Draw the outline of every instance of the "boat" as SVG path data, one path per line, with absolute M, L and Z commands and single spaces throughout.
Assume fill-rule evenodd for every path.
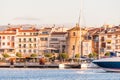
M 112 57 L 108 58 L 104 58 L 97 60 L 95 60 L 92 62 L 106 71 L 109 72 L 120 72 L 120 57 Z

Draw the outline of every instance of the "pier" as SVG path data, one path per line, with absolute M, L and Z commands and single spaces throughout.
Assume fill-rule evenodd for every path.
M 47 64 L 41 65 L 37 63 L 16 63 L 12 65 L 8 63 L 2 63 L 4 64 L 0 64 L 0 68 L 79 68 L 80 70 L 81 65 L 79 64 Z

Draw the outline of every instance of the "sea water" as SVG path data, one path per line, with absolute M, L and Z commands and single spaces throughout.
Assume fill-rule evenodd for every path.
M 86 70 L 78 69 L 43 69 L 35 68 L 31 69 L 27 68 L 0 68 L 0 80 L 120 80 L 120 73 L 110 72 L 105 72 L 104 70 L 100 69 L 84 69 Z

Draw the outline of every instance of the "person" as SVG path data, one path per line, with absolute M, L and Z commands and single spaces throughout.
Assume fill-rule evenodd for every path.
M 45 60 L 43 56 L 41 59 L 40 57 L 39 63 L 40 65 L 44 65 L 45 64 Z
M 12 58 L 10 61 L 11 66 L 12 65 L 14 65 L 14 62 Z

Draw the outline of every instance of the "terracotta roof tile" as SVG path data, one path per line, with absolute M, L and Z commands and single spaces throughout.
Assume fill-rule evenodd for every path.
M 39 30 L 19 30 L 19 32 L 37 32 Z

